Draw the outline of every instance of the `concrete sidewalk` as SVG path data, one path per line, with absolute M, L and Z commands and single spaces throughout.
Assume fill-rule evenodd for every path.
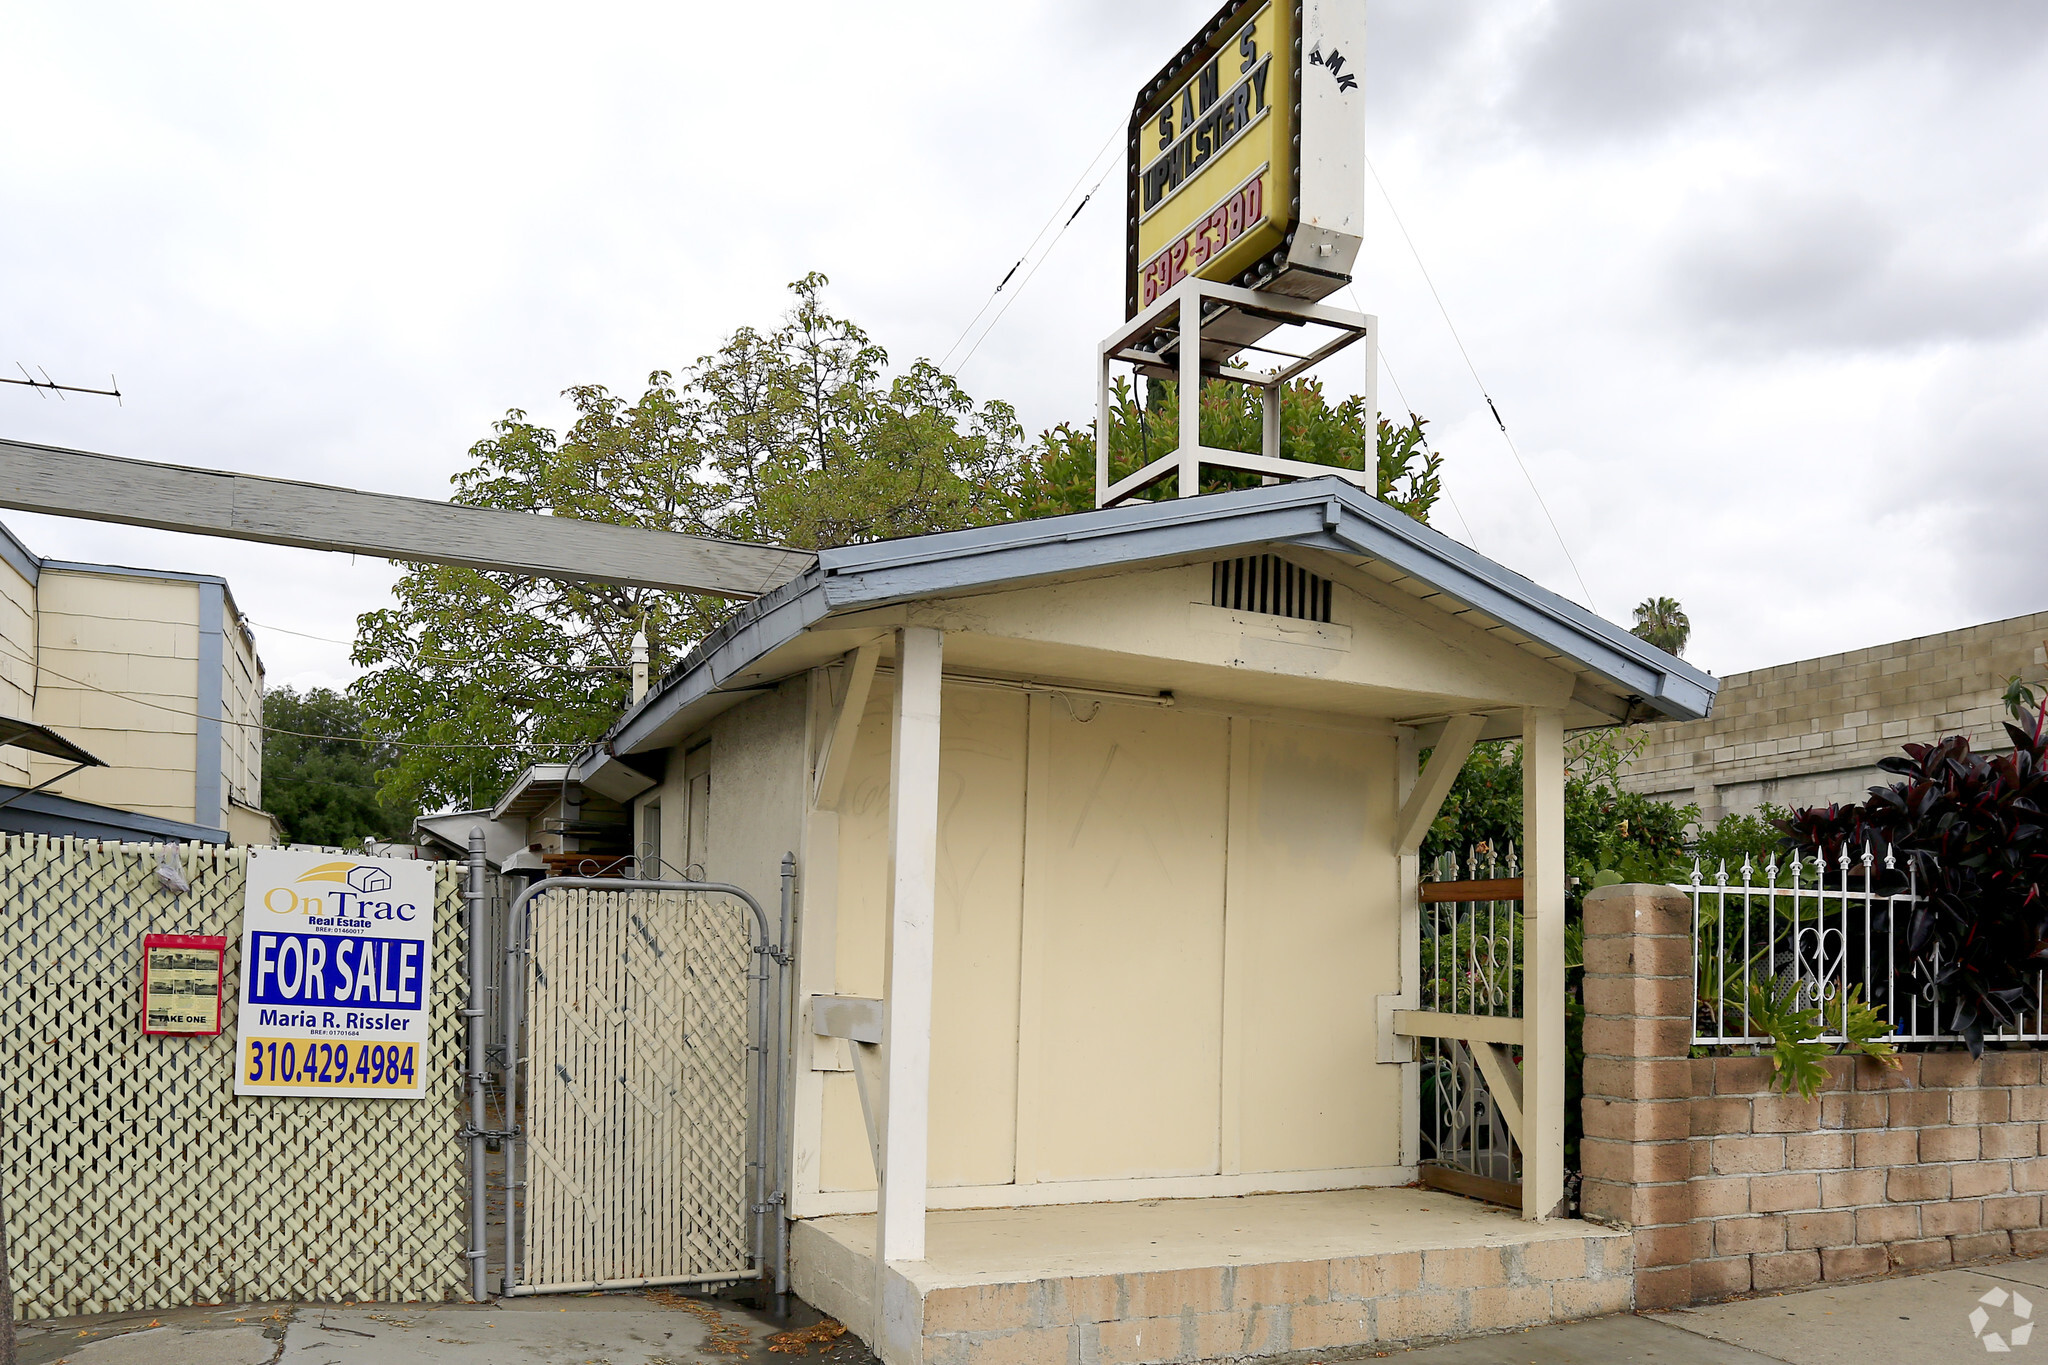
M 300 1304 L 227 1306 L 30 1323 L 20 1329 L 19 1365 L 387 1365 L 792 1365 L 800 1359 L 835 1365 L 873 1365 L 873 1359 L 856 1339 L 794 1300 L 789 1318 L 782 1321 L 729 1300 L 655 1290 L 632 1293 L 532 1297 L 481 1305 L 413 1304 Z
M 1870 1365 L 1893 1360 L 1956 1362 L 2006 1353 L 2022 1361 L 2036 1351 L 2048 1363 L 2048 1321 L 2038 1335 L 2025 1329 L 2034 1320 L 2048 1318 L 2048 1256 L 1744 1299 L 1710 1306 L 1649 1315 L 1627 1315 L 1425 1347 L 1391 1356 L 1404 1365 L 1823 1365 Z
M 780 1365 L 806 1359 L 837 1365 L 874 1365 L 874 1358 L 854 1339 L 818 1325 L 818 1314 L 797 1304 L 786 1323 L 729 1301 L 653 1291 L 511 1300 L 489 1305 L 250 1305 L 31 1323 L 21 1329 L 21 1365 L 550 1365 Z M 1416 1365 L 1868 1365 L 1887 1360 L 1966 1361 L 1989 1353 L 2048 1359 L 2048 1323 L 2037 1341 L 2029 1326 L 2048 1313 L 2048 1256 L 1763 1297 L 1653 1315 L 1623 1315 L 1418 1348 L 1354 1353 Z

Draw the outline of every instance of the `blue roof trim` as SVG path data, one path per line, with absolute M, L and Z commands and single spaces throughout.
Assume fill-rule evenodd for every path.
M 815 566 L 735 613 L 665 674 L 662 683 L 616 722 L 602 746 L 614 753 L 632 753 L 677 711 L 714 691 L 757 658 L 793 638 L 826 613 L 822 576 Z M 572 769 L 583 769 L 584 755 L 572 760 Z
M 196 695 L 194 811 L 195 822 L 203 822 L 208 815 L 223 816 L 227 805 L 224 796 L 225 649 L 224 630 L 226 591 L 225 583 L 199 582 L 199 622 Z
M 154 817 L 68 798 L 46 791 L 22 793 L 19 787 L 0 785 L 0 800 L 14 799 L 0 809 L 0 830 L 15 833 L 33 833 L 127 842 L 189 842 L 227 844 L 228 831 Z
M 40 566 L 47 571 L 63 571 L 204 584 L 215 584 L 225 588 L 228 580 L 220 576 L 167 570 L 156 570 L 127 566 L 43 559 Z
M 703 697 L 823 616 L 929 596 L 987 591 L 1060 575 L 1278 544 L 1371 557 L 1551 649 L 1673 720 L 1707 715 L 1719 681 L 1595 614 L 1333 477 L 1187 499 L 1162 501 L 821 551 L 815 567 L 736 612 L 667 673 L 660 686 L 619 720 L 608 736 L 609 748 L 629 753 L 679 709 Z

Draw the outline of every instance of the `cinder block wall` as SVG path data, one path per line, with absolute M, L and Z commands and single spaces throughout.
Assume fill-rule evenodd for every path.
M 1622 771 L 1622 787 L 1681 804 L 1696 801 L 1707 818 L 1752 811 L 1763 801 L 1790 806 L 1861 801 L 1870 785 L 1892 781 L 1875 766 L 1905 743 L 1964 733 L 1978 749 L 2008 749 L 2002 697 L 2007 678 L 2016 674 L 2037 681 L 2048 658 L 2048 611 L 1724 677 L 1710 719 L 1649 725 L 1647 747 Z
M 1865 1059 L 1831 1058 L 1829 1084 L 1812 1100 L 1772 1092 L 1768 1057 L 1689 1058 L 1694 994 L 1690 902 L 1673 887 L 1617 886 L 1592 891 L 1586 900 L 1586 1041 L 1582 1202 L 1586 1217 L 1634 1230 L 1637 1308 L 1680 1305 L 1733 1295 L 2016 1254 L 2048 1253 L 2041 1212 L 2048 1185 L 2048 1087 L 2037 1051 L 1907 1055 L 1898 1071 Z

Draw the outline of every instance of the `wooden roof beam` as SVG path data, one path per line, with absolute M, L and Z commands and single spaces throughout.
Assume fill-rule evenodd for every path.
M 0 508 L 304 548 L 455 565 L 483 570 L 747 599 L 763 595 L 809 568 L 816 556 L 792 549 L 633 527 L 462 505 L 244 474 L 143 461 L 0 439 Z

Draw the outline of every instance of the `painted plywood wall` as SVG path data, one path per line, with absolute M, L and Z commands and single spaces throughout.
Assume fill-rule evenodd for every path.
M 1294 1184 L 1306 1188 L 1386 1179 L 1398 1163 L 1399 1069 L 1374 1064 L 1373 996 L 1396 988 L 1397 868 L 1391 854 L 1396 751 L 1390 730 L 1349 729 L 948 683 L 943 698 L 930 1183 L 976 1205 Z M 833 988 L 846 995 L 883 995 L 891 679 L 881 676 L 871 696 L 830 849 L 813 848 L 806 879 L 831 878 L 814 903 L 830 907 Z M 814 1207 L 855 1207 L 874 1183 L 856 1091 L 847 1072 L 825 1073 Z
M 250 635 L 231 602 L 226 605 L 222 659 L 222 714 L 226 722 L 222 728 L 223 790 L 228 800 L 254 809 L 262 806 L 262 712 L 263 670 Z
M 111 765 L 66 778 L 57 790 L 71 798 L 181 822 L 193 822 L 199 654 L 199 588 L 195 583 L 45 569 L 39 583 L 39 680 L 35 719 L 60 731 Z M 36 759 L 34 776 L 40 782 L 62 770 L 55 760 Z M 198 820 L 218 827 L 219 813 Z

